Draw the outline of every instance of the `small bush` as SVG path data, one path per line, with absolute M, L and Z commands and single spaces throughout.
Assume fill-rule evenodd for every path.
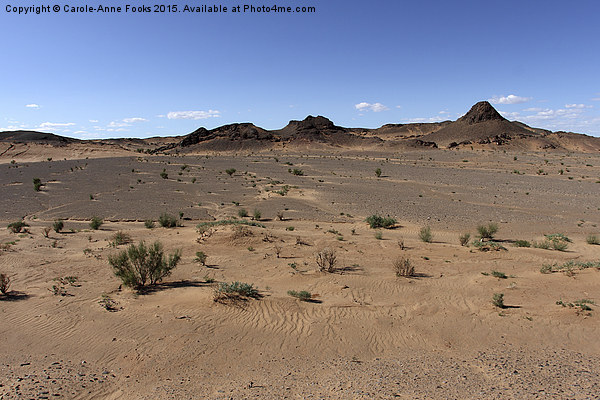
M 409 277 L 414 276 L 415 272 L 415 266 L 411 263 L 410 259 L 404 257 L 400 257 L 395 260 L 393 264 L 394 271 L 397 277 Z
M 547 249 L 545 250 L 550 249 L 551 245 L 552 245 L 550 241 L 544 240 L 545 241 L 537 242 L 535 241 L 531 243 L 534 248 Z
M 278 211 L 276 215 L 278 219 L 278 220 L 283 221 L 284 219 L 284 215 L 283 211 Z
M 492 303 L 495 307 L 500 308 L 504 308 L 506 307 L 504 303 L 504 294 L 502 293 L 496 293 L 493 295 L 492 302 Z
M 495 251 L 508 250 L 503 246 L 497 242 L 492 241 L 484 242 L 476 240 L 476 241 L 472 242 L 472 245 L 478 249 L 480 251 L 486 252 L 487 251 Z
M 471 236 L 470 233 L 466 233 L 459 236 L 459 241 L 462 247 L 463 246 L 467 246 L 469 242 Z
M 128 244 L 132 242 L 131 236 L 128 234 L 123 232 L 123 231 L 119 231 L 112 235 L 111 240 L 110 242 L 112 246 L 116 247 L 120 245 Z
M 64 224 L 63 220 L 59 219 L 58 219 L 53 222 L 53 226 L 52 227 L 56 233 L 60 233 L 60 231 L 64 228 Z
M 301 169 L 297 169 L 295 168 L 290 172 L 294 175 L 299 176 L 303 176 L 304 174 L 304 173 Z
M 316 254 L 316 262 L 320 272 L 328 272 L 330 273 L 335 272 L 335 267 L 337 262 L 337 258 L 334 251 L 328 248 L 324 248 L 323 250 Z
M 153 220 L 145 220 L 144 222 L 144 226 L 148 229 L 153 229 L 155 226 L 155 224 Z
M 33 182 L 34 190 L 36 191 L 40 191 L 41 189 L 42 183 L 40 178 L 33 178 Z
M 379 168 L 378 167 L 375 171 L 376 176 L 379 177 L 381 176 L 382 172 L 383 171 Z
M 225 172 L 230 176 L 232 176 L 236 171 L 236 169 L 234 168 L 229 168 L 231 169 L 227 169 Z
M 104 293 L 98 303 L 106 310 L 111 312 L 115 312 L 119 310 L 118 306 L 118 302 L 112 299 L 109 295 L 105 294 Z
M 312 299 L 312 295 L 310 292 L 306 291 L 300 291 L 288 290 L 287 294 L 298 299 L 302 301 L 309 301 Z
M 238 210 L 238 215 L 241 219 L 242 218 L 248 217 L 248 211 L 246 209 L 242 208 Z
M 201 265 L 205 266 L 206 265 L 207 255 L 202 251 L 198 251 L 197 253 L 196 251 L 196 256 L 195 261 L 201 263 Z
M 383 235 L 382 231 L 379 230 L 375 232 L 375 239 L 379 240 L 383 240 Z
M 262 215 L 260 210 L 256 209 L 253 212 L 253 217 L 252 219 L 257 221 L 260 220 Z
M 573 241 L 565 235 L 561 233 L 555 233 L 553 234 L 548 234 L 544 235 L 547 240 L 554 241 L 558 241 L 567 242 L 569 243 Z
M 525 240 L 516 240 L 514 243 L 515 247 L 531 247 L 531 243 Z
M 420 240 L 426 243 L 431 243 L 433 240 L 433 235 L 429 226 L 426 226 L 420 229 L 419 236 Z
M 98 230 L 103 223 L 103 219 L 99 217 L 95 216 L 91 219 L 90 225 L 89 225 L 91 229 L 96 230 Z
M 14 233 L 20 233 L 23 229 L 24 228 L 29 226 L 28 224 L 23 221 L 16 221 L 18 222 L 14 222 L 7 225 L 7 229 Z
M 374 229 L 381 228 L 389 228 L 396 224 L 397 222 L 394 218 L 387 216 L 389 217 L 382 217 L 376 214 L 374 214 L 368 217 L 367 217 L 365 221 L 369 224 L 370 228 Z
M 137 246 L 133 244 L 126 250 L 124 250 L 115 255 L 110 255 L 108 260 L 113 269 L 114 274 L 121 279 L 124 285 L 137 289 L 141 289 L 148 284 L 154 285 L 170 274 L 181 259 L 181 253 L 179 249 L 167 257 L 164 253 L 162 245 L 158 240 L 148 247 L 142 240 Z
M 498 225 L 495 223 L 490 223 L 486 226 L 482 225 L 477 226 L 478 236 L 482 239 L 489 239 L 489 240 L 493 239 L 498 230 Z
M 595 235 L 591 234 L 586 237 L 586 242 L 591 245 L 600 245 L 600 239 Z
M 45 238 L 48 238 L 49 236 L 49 232 L 50 234 L 51 228 L 49 227 L 44 227 L 42 231 L 43 234 Z
M 575 269 L 584 270 L 584 269 L 593 268 L 600 269 L 600 261 L 595 262 L 591 261 L 575 261 L 571 260 L 561 265 L 556 264 L 544 264 L 540 269 L 540 273 L 547 274 L 557 272 L 563 272 L 570 276 L 574 274 Z
M 11 282 L 10 278 L 6 275 L 4 274 L 0 274 L 0 291 L 3 295 L 7 295 L 8 294 Z
M 505 273 L 498 271 L 493 270 L 491 273 L 491 275 L 497 278 L 502 279 L 507 279 L 508 277 Z
M 166 213 L 162 213 L 159 217 L 158 221 L 160 226 L 166 228 L 170 228 L 177 227 L 178 225 L 178 221 L 176 217 L 168 214 Z
M 223 282 L 219 284 L 215 291 L 213 300 L 216 302 L 222 302 L 222 303 L 230 301 L 244 300 L 248 298 L 259 298 L 260 296 L 258 289 L 253 286 L 253 284 L 244 283 L 235 281 L 237 282 L 227 283 Z
M 167 174 L 166 169 L 162 169 L 164 170 L 160 173 L 161 178 L 164 179 L 168 179 L 168 172 Z

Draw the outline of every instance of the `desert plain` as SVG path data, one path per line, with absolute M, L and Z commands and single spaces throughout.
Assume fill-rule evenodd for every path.
M 12 280 L 8 294 L 0 296 L 0 399 L 594 399 L 600 397 L 600 310 L 600 247 L 589 238 L 600 237 L 600 153 L 516 148 L 477 145 L 458 148 L 357 149 L 352 147 L 276 148 L 240 151 L 152 154 L 109 146 L 103 149 L 24 144 L 31 149 L 18 155 L 5 144 L 0 159 L 0 272 Z M 114 242 L 119 232 L 133 243 L 161 241 L 167 253 L 180 249 L 183 257 L 175 269 L 157 285 L 140 292 L 124 285 L 114 274 L 108 258 L 131 245 Z M 219 284 L 237 281 L 254 285 L 260 296 L 222 302 L 214 301 Z M 330 248 L 338 258 L 332 272 L 319 271 L 315 254 Z M 565 248 L 516 247 L 523 241 L 542 245 L 555 233 L 569 238 Z M 375 214 L 397 220 L 390 228 L 372 229 L 365 219 Z M 407 259 L 415 269 L 413 276 L 396 276 L 393 262 Z M 477 226 L 493 223 L 499 227 L 492 240 L 479 240 Z M 165 228 L 156 222 L 164 212 L 177 219 L 179 227 Z M 288 294 L 288 290 L 310 292 L 311 301 L 302 301 Z M 28 225 L 16 234 L 5 227 L 22 219 Z M 420 240 L 422 228 L 431 228 L 431 242 Z M 94 215 L 104 221 L 98 230 L 89 226 Z M 50 229 L 58 219 L 65 221 L 60 233 Z M 494 294 L 503 294 L 503 307 L 493 303 Z M 199 250 L 208 256 L 203 264 L 195 259 Z M 469 241 L 462 246 L 458 237 L 470 232 Z M 40 178 L 41 190 L 34 191 L 33 178 Z

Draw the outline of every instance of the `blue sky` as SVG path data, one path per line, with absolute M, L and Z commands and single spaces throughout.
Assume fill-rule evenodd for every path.
M 466 112 L 476 101 L 489 100 L 509 119 L 517 119 L 533 126 L 556 130 L 567 130 L 600 136 L 600 2 L 595 0 L 565 1 L 427 1 L 277 0 L 278 6 L 315 6 L 315 13 L 164 13 L 77 14 L 65 12 L 21 15 L 6 10 L 6 5 L 126 5 L 127 1 L 72 0 L 56 2 L 3 0 L 0 12 L 0 130 L 33 129 L 81 138 L 138 137 L 184 135 L 201 126 L 211 128 L 233 122 L 251 122 L 268 129 L 279 129 L 292 119 L 304 119 L 308 114 L 326 116 L 340 126 L 376 128 L 386 123 L 426 122 L 455 119 Z M 274 1 L 213 0 L 204 4 L 272 6 Z M 135 0 L 132 5 L 153 5 L 161 2 Z M 186 4 L 201 5 L 197 0 Z

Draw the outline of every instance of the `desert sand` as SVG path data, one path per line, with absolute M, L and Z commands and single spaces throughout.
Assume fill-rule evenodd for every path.
M 599 153 L 475 146 L 391 150 L 333 147 L 256 149 L 248 151 L 148 154 L 110 145 L 94 151 L 80 143 L 59 146 L 16 143 L 27 150 L 19 156 L 9 149 L 0 159 L 0 272 L 11 278 L 10 292 L 0 296 L 0 398 L 5 399 L 283 399 L 534 399 L 595 399 L 600 394 L 600 323 L 596 303 L 600 303 L 600 246 L 588 243 L 590 234 L 600 236 Z M 180 248 L 183 256 L 178 266 L 160 284 L 140 293 L 126 286 L 114 275 L 107 258 L 129 246 L 111 244 L 117 231 L 127 234 L 134 243 L 160 241 L 168 253 Z M 213 301 L 219 283 L 236 281 L 254 284 L 261 296 L 222 303 Z M 477 246 L 477 225 L 497 223 L 495 240 L 501 250 L 481 251 Z M 543 243 L 546 235 L 560 233 L 571 239 L 563 250 L 515 246 L 516 240 Z M 334 250 L 338 260 L 333 272 L 319 272 L 314 255 L 326 248 Z M 364 219 L 373 214 L 394 217 L 398 222 L 390 229 L 371 229 Z M 176 216 L 181 226 L 145 228 L 145 220 L 157 221 L 162 212 Z M 409 259 L 416 272 L 410 277 L 396 276 L 393 265 L 397 258 Z M 245 221 L 257 226 L 218 225 L 198 229 L 198 224 L 224 220 Z M 541 273 L 543 265 L 561 265 L 573 261 L 571 270 Z M 313 300 L 305 303 L 287 294 L 290 290 L 311 292 Z M 13 234 L 6 226 L 21 219 L 29 226 Z M 433 240 L 424 243 L 418 235 L 423 227 L 430 226 Z M 59 218 L 65 221 L 61 232 L 45 231 Z M 94 215 L 105 220 L 97 231 L 88 225 Z M 502 292 L 505 307 L 493 305 L 492 297 Z M 207 254 L 206 266 L 194 260 L 198 250 Z M 589 310 L 574 305 L 580 299 L 590 300 Z M 100 303 L 109 297 L 115 309 L 110 312 Z M 459 235 L 471 233 L 467 246 L 460 245 Z M 33 178 L 41 179 L 41 191 L 34 191 Z M 253 210 L 260 210 L 260 219 L 252 221 Z M 239 217 L 244 208 L 251 217 Z

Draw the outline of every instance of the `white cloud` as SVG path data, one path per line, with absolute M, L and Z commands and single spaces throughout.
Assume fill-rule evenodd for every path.
M 500 97 L 496 96 L 488 100 L 492 103 L 495 104 L 516 104 L 528 102 L 529 101 L 533 99 L 530 97 L 523 97 L 511 94 L 512 95 L 504 96 Z
M 378 103 L 372 103 L 362 102 L 355 105 L 355 109 L 359 110 L 360 111 L 367 111 L 380 112 L 389 110 L 389 108 L 382 104 L 377 102 Z
M 407 120 L 406 123 L 430 123 L 441 122 L 440 117 L 430 117 L 428 118 L 415 118 Z
M 110 128 L 114 128 L 125 127 L 130 126 L 130 124 L 126 122 L 118 121 L 111 121 L 107 126 Z
M 100 121 L 96 120 L 89 120 L 90 123 L 97 123 Z
M 220 111 L 216 110 L 210 110 L 206 111 L 173 111 L 168 113 L 167 116 L 168 119 L 188 119 L 197 120 L 202 119 L 215 118 L 220 117 Z
M 565 104 L 565 108 L 570 109 L 579 109 L 592 108 L 594 107 L 583 104 Z
M 41 107 L 37 104 L 34 103 L 30 104 L 25 105 L 25 107 L 34 109 L 38 109 Z
M 127 118 L 123 119 L 123 122 L 128 123 L 145 122 L 147 121 L 147 119 L 139 117 L 134 117 L 132 118 Z
M 74 126 L 76 124 L 74 123 L 57 123 L 45 122 L 41 124 L 40 123 L 39 128 L 44 129 L 63 129 L 70 126 Z

